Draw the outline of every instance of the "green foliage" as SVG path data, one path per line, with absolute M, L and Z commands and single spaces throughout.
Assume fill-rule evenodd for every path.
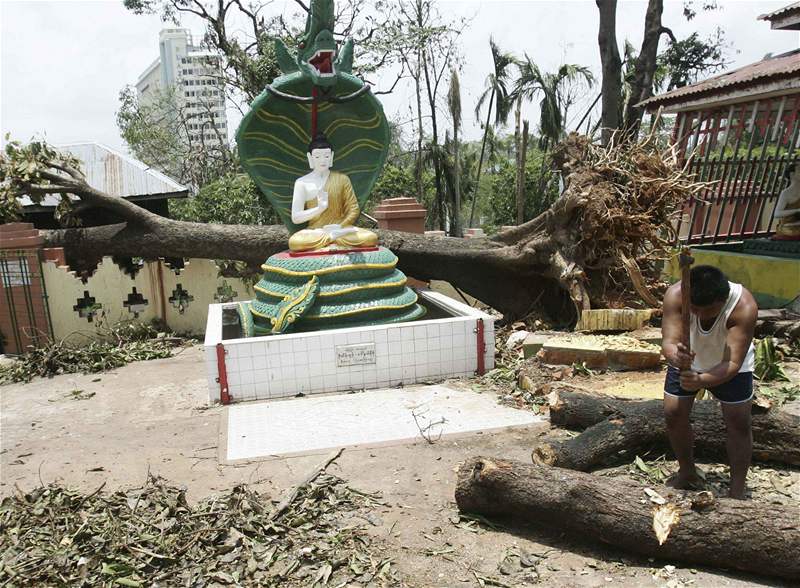
M 416 183 L 412 166 L 403 166 L 391 163 L 387 163 L 373 188 L 370 197 L 370 203 L 376 204 L 383 200 L 388 198 L 405 197 L 416 197 Z
M 66 224 L 74 222 L 71 216 L 72 204 L 68 196 L 70 186 L 84 179 L 80 167 L 80 161 L 70 154 L 60 152 L 44 141 L 33 141 L 26 144 L 10 140 L 10 135 L 6 134 L 6 147 L 0 155 L 0 223 L 10 222 L 19 218 L 22 211 L 19 197 L 28 196 L 35 205 L 40 203 L 48 193 L 60 194 L 61 200 L 56 210 L 56 218 Z
M 117 125 L 121 135 L 136 158 L 181 182 L 197 188 L 237 169 L 238 165 L 224 133 L 213 126 L 213 118 L 210 112 L 191 112 L 186 105 L 180 105 L 175 88 L 159 92 L 146 102 L 140 102 L 134 88 L 126 87 L 120 93 L 120 108 L 116 115 Z M 203 124 L 210 130 L 220 133 L 220 141 L 206 143 L 189 135 L 188 124 Z
M 184 200 L 170 200 L 170 212 L 172 217 L 180 220 L 204 223 L 262 225 L 279 224 L 277 214 L 249 177 L 241 173 L 230 173 L 203 186 L 195 196 Z
M 543 153 L 537 149 L 529 150 L 525 170 L 525 219 L 531 219 L 545 210 L 554 202 L 558 195 L 558 187 L 556 177 L 550 170 L 549 155 Z M 496 173 L 491 176 L 491 192 L 482 204 L 481 209 L 487 215 L 489 224 L 495 227 L 516 224 L 516 195 L 515 191 L 516 167 L 512 162 L 507 161 L 502 163 Z M 540 186 L 545 187 L 540 192 Z
M 755 366 L 754 373 L 755 377 L 764 382 L 776 380 L 790 381 L 780 364 L 781 358 L 780 354 L 775 348 L 773 339 L 770 336 L 758 341 L 755 348 Z
M 758 389 L 758 396 L 768 398 L 772 403 L 773 407 L 779 407 L 786 403 L 800 399 L 800 385 L 789 385 L 779 386 L 760 386 Z
M 533 100 L 536 96 L 540 97 L 540 118 L 539 125 L 540 145 L 544 147 L 549 144 L 556 144 L 565 134 L 565 120 L 568 107 L 572 98 L 571 91 L 576 86 L 584 85 L 588 88 L 592 87 L 594 80 L 593 76 L 588 67 L 575 64 L 562 64 L 555 73 L 543 72 L 526 54 L 525 61 L 519 65 L 520 73 L 515 85 L 514 95 L 523 100 Z
M 728 64 L 724 57 L 725 41 L 723 31 L 718 28 L 714 34 L 703 40 L 696 32 L 685 38 L 669 44 L 667 48 L 658 55 L 654 83 L 657 90 L 661 92 L 665 92 L 694 83 L 701 77 L 718 71 Z

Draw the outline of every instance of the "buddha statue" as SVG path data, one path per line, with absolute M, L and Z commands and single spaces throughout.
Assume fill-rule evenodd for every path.
M 789 180 L 789 184 L 780 194 L 777 202 L 775 206 L 774 217 L 778 222 L 774 238 L 780 240 L 800 240 L 800 182 L 794 165 L 787 170 L 786 174 Z
M 359 204 L 348 176 L 331 169 L 334 155 L 332 146 L 323 134 L 317 134 L 308 147 L 307 157 L 311 172 L 295 181 L 293 194 L 291 212 L 292 222 L 296 224 L 307 223 L 307 227 L 292 234 L 289 240 L 289 249 L 294 252 L 313 251 L 335 246 L 348 249 L 355 248 L 376 247 L 378 239 L 374 232 L 353 226 L 360 214 Z

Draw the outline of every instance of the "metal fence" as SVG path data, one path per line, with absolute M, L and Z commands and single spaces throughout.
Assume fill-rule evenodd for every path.
M 690 243 L 709 243 L 769 236 L 775 232 L 774 209 L 781 190 L 786 186 L 785 172 L 800 159 L 798 142 L 800 131 L 799 98 L 785 96 L 772 99 L 738 104 L 714 110 L 680 113 L 676 122 L 674 141 L 680 157 L 697 181 L 709 183 L 708 187 L 694 199 L 684 204 L 678 227 L 678 240 Z
M 45 284 L 42 274 L 41 250 L 15 250 L 0 250 L 0 353 L 22 354 L 29 348 L 41 346 L 49 340 L 52 329 Z

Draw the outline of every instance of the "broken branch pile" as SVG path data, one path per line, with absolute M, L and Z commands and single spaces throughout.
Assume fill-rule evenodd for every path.
M 796 579 L 800 578 L 800 510 L 796 506 L 767 504 L 712 497 L 711 493 L 688 494 L 664 487 L 644 488 L 635 482 L 600 477 L 564 469 L 475 456 L 459 467 L 455 498 L 460 511 L 492 516 L 509 516 L 518 522 L 552 524 L 588 538 L 644 555 Z
M 152 476 L 143 487 L 107 494 L 96 491 L 90 495 L 52 485 L 4 499 L 0 507 L 0 584 L 11 587 L 68 585 L 81 586 L 208 586 L 231 585 L 265 586 L 338 585 L 378 585 L 394 581 L 391 560 L 370 544 L 358 515 L 360 509 L 378 503 L 375 497 L 350 489 L 338 477 L 324 474 L 301 486 L 277 515 L 269 500 L 241 485 L 224 494 L 208 498 L 193 507 L 186 502 L 185 491 Z
M 174 339 L 161 337 L 156 329 L 141 322 L 125 321 L 100 332 L 102 339 L 92 340 L 87 345 L 76 345 L 67 338 L 59 341 L 52 341 L 41 347 L 31 348 L 27 354 L 13 362 L 0 366 L 0 384 L 18 382 L 29 382 L 35 377 L 46 377 L 66 373 L 95 373 L 114 369 L 135 361 L 166 358 L 172 356 L 174 345 Z

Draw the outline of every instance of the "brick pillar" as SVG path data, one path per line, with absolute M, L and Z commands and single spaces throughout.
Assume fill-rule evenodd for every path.
M 427 212 L 425 208 L 412 197 L 399 197 L 384 200 L 373 210 L 372 216 L 377 219 L 379 228 L 383 229 L 422 234 L 425 233 L 425 221 Z M 427 288 L 430 284 L 408 276 L 408 285 L 418 288 Z
M 22 354 L 31 346 L 37 346 L 47 342 L 51 334 L 51 329 L 40 260 L 42 255 L 43 239 L 31 223 L 8 223 L 0 226 L 0 330 L 3 352 L 9 354 Z
M 377 219 L 379 228 L 398 231 L 423 234 L 425 230 L 426 209 L 413 198 L 407 197 L 384 199 L 372 213 L 373 217 Z

